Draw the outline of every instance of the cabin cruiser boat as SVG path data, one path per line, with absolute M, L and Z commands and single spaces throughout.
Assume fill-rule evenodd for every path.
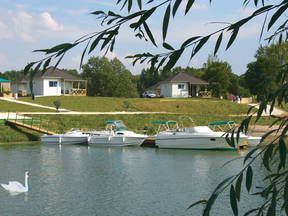
M 91 145 L 113 146 L 129 146 L 133 145 L 140 146 L 148 136 L 146 135 L 141 134 L 137 134 L 131 131 L 128 131 L 122 121 L 106 121 L 106 130 L 104 131 L 93 132 L 89 138 L 88 140 L 88 144 Z
M 56 134 L 50 135 L 44 134 L 46 135 L 41 136 L 41 142 L 44 144 L 87 144 L 88 140 L 88 137 L 91 135 L 88 133 L 77 130 L 72 130 L 72 131 L 62 134 Z
M 248 142 L 253 142 L 253 144 L 259 143 L 262 137 L 250 137 L 242 133 L 239 134 L 239 139 L 237 143 L 236 138 L 236 132 L 234 135 L 234 139 L 235 147 L 230 146 L 227 142 L 226 137 L 231 137 L 231 134 L 223 131 L 213 131 L 210 127 L 206 126 L 194 126 L 192 127 L 186 128 L 166 129 L 168 130 L 158 132 L 155 138 L 155 145 L 161 148 L 184 149 L 199 149 L 203 150 L 206 149 L 213 150 L 211 149 L 220 150 L 229 150 L 229 149 L 233 150 L 248 146 L 250 143 Z M 216 123 L 212 123 L 209 125 L 219 126 L 222 124 L 229 124 L 232 122 L 218 122 Z M 173 123 L 173 121 L 169 121 L 165 123 L 167 125 Z

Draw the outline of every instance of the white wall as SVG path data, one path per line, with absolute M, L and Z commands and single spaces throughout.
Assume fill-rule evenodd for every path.
M 166 97 L 174 97 L 176 98 L 187 97 L 189 96 L 188 83 L 165 83 L 160 86 L 161 96 Z M 180 89 L 179 90 L 178 85 L 182 84 L 184 85 L 184 89 Z
M 188 84 L 186 83 L 173 83 L 172 88 L 172 97 L 188 97 L 189 93 L 188 95 Z M 178 85 L 184 85 L 184 89 L 180 89 L 179 90 Z
M 44 79 L 43 85 L 44 83 L 43 90 L 43 96 L 56 96 L 61 95 L 61 79 Z M 55 87 L 50 87 L 49 84 L 50 81 L 55 81 L 57 82 L 57 86 Z
M 34 80 L 33 81 L 33 87 L 34 95 L 37 96 L 42 96 L 44 92 L 44 80 L 42 79 L 36 79 Z
M 160 95 L 163 97 L 172 97 L 172 83 L 163 83 L 165 84 L 161 84 L 160 87 Z
M 13 94 L 18 93 L 18 91 L 26 91 L 27 94 L 31 93 L 30 92 L 29 86 L 28 84 L 20 83 L 13 83 L 11 86 L 11 90 Z

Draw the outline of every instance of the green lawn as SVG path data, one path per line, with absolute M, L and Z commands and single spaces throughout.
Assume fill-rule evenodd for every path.
M 69 110 L 87 112 L 102 112 L 125 111 L 137 111 L 160 112 L 187 113 L 197 115 L 234 115 L 245 114 L 249 107 L 249 105 L 232 103 L 226 100 L 212 99 L 191 98 L 183 99 L 171 99 L 157 98 L 153 99 L 139 98 L 120 98 L 98 97 L 85 97 L 60 96 L 56 97 L 43 97 L 37 98 L 33 102 L 31 98 L 21 98 L 21 100 L 49 106 L 53 106 L 53 101 L 61 101 L 61 107 Z
M 0 112 L 54 112 L 53 110 L 41 108 L 39 107 L 35 107 L 27 105 L 16 103 L 0 100 Z

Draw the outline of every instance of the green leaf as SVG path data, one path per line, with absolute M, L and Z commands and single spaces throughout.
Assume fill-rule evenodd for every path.
M 209 39 L 210 37 L 210 35 L 207 36 L 202 38 L 196 46 L 195 49 L 193 49 L 190 59 L 192 59 L 196 54 Z
M 142 0 L 137 0 L 138 6 L 141 11 L 142 9 Z
M 231 185 L 230 190 L 230 203 L 232 210 L 234 214 L 234 216 L 238 216 L 238 208 L 236 195 L 235 190 L 233 185 Z
M 174 4 L 172 12 L 173 16 L 174 18 L 175 16 L 177 11 L 182 1 L 183 0 L 176 0 Z
M 195 0 L 188 0 L 185 11 L 185 15 L 186 15 L 193 5 L 193 2 L 194 4 Z
M 130 12 L 132 7 L 133 1 L 134 0 L 128 0 L 128 12 Z
M 253 175 L 253 171 L 251 166 L 248 166 L 246 173 L 246 186 L 248 193 L 250 190 L 252 185 Z
M 276 214 L 276 206 L 277 202 L 276 197 L 277 199 L 277 193 L 276 186 L 274 186 L 272 197 L 271 203 L 268 209 L 267 214 L 269 216 L 275 216 Z
M 222 41 L 223 36 L 223 32 L 222 31 L 218 38 L 216 42 L 215 48 L 214 50 L 214 54 L 215 56 L 219 48 Z
M 87 44 L 85 48 L 82 53 L 80 63 L 80 69 L 82 66 L 83 60 L 86 53 L 88 47 L 90 43 L 91 39 L 90 39 Z
M 226 50 L 229 49 L 230 46 L 232 45 L 236 38 L 238 34 L 239 30 L 239 28 L 237 27 L 235 28 L 234 28 L 231 36 L 229 40 L 227 45 Z
M 75 46 L 75 44 L 69 43 L 62 43 L 64 44 L 60 44 L 56 46 L 52 47 L 48 53 L 59 52 L 57 51 L 63 50 L 67 51 L 69 49 Z
M 273 152 L 274 146 L 273 144 L 269 144 L 268 148 L 266 149 L 263 157 L 263 164 L 268 171 L 271 171 L 270 168 L 269 162 Z
M 286 3 L 276 11 L 271 18 L 269 23 L 268 24 L 268 31 L 278 19 L 287 9 L 288 7 L 288 3 Z
M 254 213 L 254 212 L 259 210 L 259 208 L 256 208 L 252 209 L 245 213 L 243 216 L 247 216 L 253 213 Z
M 216 193 L 215 195 L 214 192 L 208 200 L 203 212 L 203 216 L 209 216 L 210 214 L 211 207 L 212 207 L 219 194 Z
M 24 71 L 25 76 L 26 75 L 32 67 L 35 63 L 36 65 L 36 62 L 32 62 L 30 63 L 29 63 L 25 66 Z
M 196 37 L 192 37 L 188 39 L 184 42 L 183 43 L 181 46 L 183 48 L 190 44 L 192 42 L 196 40 L 202 36 L 194 36 Z
M 284 203 L 282 207 L 282 210 L 284 207 L 286 215 L 288 215 L 288 175 L 285 179 L 284 191 L 283 196 Z
M 284 168 L 285 168 L 286 160 L 287 151 L 285 141 L 281 138 L 280 137 L 279 144 L 279 152 L 280 158 L 279 169 Z
M 45 72 L 47 67 L 49 66 L 51 59 L 52 58 L 48 58 L 45 62 L 43 66 L 43 74 Z
M 98 36 L 92 43 L 89 50 L 88 54 L 89 54 L 95 49 L 99 42 L 102 38 L 104 36 L 105 32 L 104 32 L 99 35 Z
M 242 182 L 243 178 L 243 173 L 241 173 L 241 174 L 238 178 L 236 182 L 235 189 L 236 197 L 238 201 L 240 201 L 241 189 Z
M 157 8 L 158 7 L 155 7 L 151 8 L 152 9 L 146 11 L 141 17 L 138 22 L 138 27 L 144 23 L 154 12 Z
M 154 38 L 152 33 L 149 28 L 149 27 L 146 23 L 145 21 L 143 24 L 143 25 L 146 32 L 149 38 L 153 44 L 153 45 L 157 47 L 157 45 Z
M 207 200 L 200 200 L 190 205 L 187 209 L 189 209 L 197 205 L 202 204 L 207 204 Z
M 247 160 L 251 158 L 251 157 L 260 147 L 261 146 L 256 146 L 256 147 L 249 151 L 246 156 L 245 156 L 243 164 L 244 163 L 245 164 Z
M 164 42 L 163 45 L 164 48 L 170 50 L 175 50 L 172 46 L 167 43 Z
M 104 12 L 99 10 L 100 11 L 96 11 L 90 13 L 94 15 L 105 14 Z
M 184 50 L 185 49 L 179 49 L 181 50 L 177 50 L 172 53 L 169 57 L 169 60 L 165 66 L 163 70 L 166 71 L 168 71 L 173 68 L 173 67 L 177 62 Z
M 166 9 L 165 14 L 163 19 L 162 32 L 163 37 L 163 41 L 165 41 L 166 37 L 169 24 L 171 9 L 171 5 L 169 4 Z
M 101 49 L 105 48 L 106 45 L 110 42 L 111 42 L 112 38 L 119 33 L 117 32 L 119 31 L 112 31 L 107 38 L 106 38 L 101 46 L 100 50 L 103 50 Z

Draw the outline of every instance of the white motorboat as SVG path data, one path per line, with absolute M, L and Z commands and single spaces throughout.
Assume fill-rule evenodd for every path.
M 180 128 L 169 130 L 159 132 L 155 137 L 155 145 L 161 148 L 184 149 L 206 149 L 213 150 L 211 149 L 220 150 L 239 149 L 239 148 L 248 146 L 250 141 L 254 144 L 260 141 L 261 137 L 250 137 L 242 133 L 239 134 L 239 139 L 237 143 L 236 138 L 236 133 L 234 137 L 235 148 L 229 145 L 226 140 L 227 132 L 219 131 L 214 131 L 207 126 L 193 126 L 195 127 L 184 128 Z M 232 135 L 228 133 L 228 138 Z M 220 122 L 217 124 L 220 125 Z
M 107 121 L 106 124 L 107 124 L 106 129 L 105 131 L 93 132 L 89 138 L 88 140 L 88 144 L 91 145 L 113 146 L 129 146 L 133 145 L 140 146 L 143 142 L 148 136 L 143 134 L 137 134 L 131 131 L 128 131 L 124 125 L 121 121 Z
M 46 135 L 41 136 L 41 142 L 44 144 L 87 144 L 88 140 L 88 138 L 90 135 L 91 134 L 87 133 L 77 130 L 71 130 L 73 131 L 62 134 L 56 134 L 50 135 L 44 134 Z

